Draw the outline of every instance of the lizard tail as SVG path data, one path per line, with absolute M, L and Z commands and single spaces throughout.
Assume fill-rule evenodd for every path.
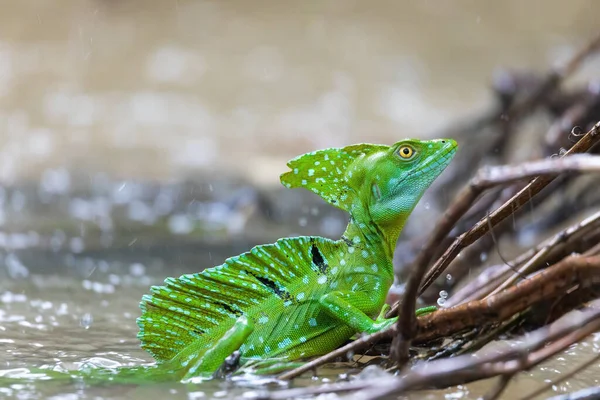
M 312 273 L 323 273 L 323 258 L 321 251 L 327 254 L 332 241 L 315 237 L 282 238 L 273 244 L 257 246 L 245 253 L 228 259 L 221 265 L 207 269 L 199 273 L 184 275 L 178 278 L 167 278 L 162 286 L 152 286 L 150 294 L 144 295 L 140 304 L 142 315 L 136 320 L 140 329 L 138 335 L 142 347 L 150 353 L 159 361 L 169 360 L 191 343 L 206 335 L 208 340 L 215 335 L 215 330 L 226 329 L 235 323 L 238 317 L 245 315 L 254 307 L 259 307 L 269 299 L 276 299 L 286 305 L 294 300 L 286 289 L 295 280 Z

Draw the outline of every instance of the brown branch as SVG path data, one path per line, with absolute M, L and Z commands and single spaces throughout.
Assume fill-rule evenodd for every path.
M 455 334 L 465 329 L 478 327 L 493 322 L 501 322 L 539 302 L 567 293 L 573 286 L 587 287 L 596 283 L 600 283 L 600 257 L 569 256 L 558 263 L 517 284 L 502 292 L 482 300 L 477 300 L 450 308 L 442 309 L 434 313 L 428 314 L 419 318 L 415 341 L 424 342 L 437 338 Z
M 581 170 L 597 171 L 599 162 L 597 157 L 582 155 L 535 161 L 514 166 L 487 167 L 479 170 L 475 178 L 459 193 L 454 201 L 447 209 L 413 264 L 413 273 L 408 277 L 405 299 L 410 296 L 415 281 L 420 280 L 425 273 L 424 266 L 428 265 L 440 242 L 444 240 L 458 220 L 470 209 L 473 204 L 484 191 L 493 187 L 540 175 L 557 175 L 563 172 Z M 437 277 L 449 263 L 462 249 L 476 240 L 488 231 L 490 222 L 495 225 L 526 203 L 525 197 L 531 197 L 540 190 L 553 180 L 553 176 L 544 176 L 533 181 L 492 214 L 487 218 L 481 219 L 473 228 L 457 238 L 450 246 L 426 276 L 419 292 L 420 295 Z M 565 155 L 585 152 L 600 139 L 600 121 L 576 144 Z M 393 316 L 398 314 L 399 303 L 395 303 L 387 316 Z M 409 301 L 404 301 L 402 311 L 406 314 Z M 546 183 L 541 186 L 542 179 Z M 515 208 L 510 210 L 514 202 Z
M 551 71 L 535 90 L 526 98 L 519 102 L 515 102 L 508 111 L 505 119 L 513 120 L 521 117 L 535 108 L 541 101 L 544 97 L 558 87 L 562 80 L 575 72 L 586 58 L 594 52 L 600 47 L 600 35 L 597 35 L 582 48 L 565 64 L 560 68 Z
M 521 344 L 503 353 L 474 353 L 451 358 L 421 363 L 409 369 L 404 370 L 401 379 L 388 379 L 373 381 L 365 380 L 315 387 L 290 389 L 270 393 L 264 398 L 272 400 L 291 398 L 317 394 L 363 390 L 368 390 L 368 397 L 372 399 L 413 390 L 436 387 L 441 388 L 500 375 L 510 375 L 530 368 L 544 361 L 600 329 L 600 309 L 587 308 L 580 311 L 567 314 L 553 323 L 528 334 L 521 339 Z
M 574 154 L 587 152 L 591 147 L 600 141 L 600 122 L 599 122 L 588 132 L 562 157 L 546 160 L 550 162 L 554 161 L 558 162 L 556 169 L 547 171 L 547 173 L 532 180 L 529 184 L 516 194 L 508 201 L 489 215 L 478 222 L 468 231 L 458 237 L 443 254 L 429 271 L 423 280 L 419 293 L 421 293 L 440 275 L 447 266 L 458 254 L 463 248 L 471 244 L 481 237 L 489 231 L 490 225 L 494 226 L 515 212 L 528 202 L 538 193 L 551 182 L 553 181 L 560 170 L 559 164 Z M 522 179 L 527 177 L 524 170 L 515 172 Z M 507 176 L 505 182 L 515 181 L 515 178 Z M 502 178 L 498 177 L 495 184 L 500 184 Z M 533 167 L 532 172 L 537 169 Z M 575 170 L 573 169 L 567 168 L 567 170 Z
M 507 290 L 485 300 L 480 300 L 441 310 L 419 317 L 415 341 L 422 342 L 451 335 L 471 327 L 481 326 L 487 323 L 502 321 L 540 301 L 548 299 L 562 294 L 577 284 L 583 287 L 600 282 L 600 257 L 587 257 L 570 256 L 553 266 Z M 339 357 L 343 357 L 349 352 L 355 352 L 365 348 L 381 340 L 393 337 L 397 332 L 397 325 L 392 325 L 390 328 L 359 339 L 309 362 L 298 368 L 288 371 L 278 377 L 283 380 L 291 379 L 319 366 L 332 361 Z
M 565 233 L 556 235 L 550 240 L 548 244 L 538 251 L 535 255 L 499 286 L 488 295 L 488 297 L 497 293 L 507 288 L 515 282 L 520 277 L 530 272 L 534 267 L 538 265 L 540 260 L 544 259 L 555 245 L 565 240 L 565 235 L 567 237 L 580 229 L 584 229 L 600 220 L 600 211 L 592 215 L 582 221 L 570 231 L 568 229 L 563 231 Z
M 549 176 L 538 176 L 502 206 L 480 221 L 470 230 L 458 237 L 439 259 L 423 280 L 426 269 L 430 262 L 438 243 L 447 235 L 458 220 L 464 214 L 485 188 L 527 177 L 527 172 L 539 172 L 540 168 L 520 169 L 514 171 L 514 176 L 502 176 L 488 170 L 489 180 L 475 178 L 468 187 L 464 189 L 457 199 L 444 214 L 441 222 L 431 236 L 430 240 L 419 254 L 414 264 L 414 268 L 407 281 L 405 293 L 402 300 L 400 316 L 398 320 L 398 334 L 394 339 L 390 355 L 400 366 L 407 362 L 410 343 L 414 333 L 414 322 L 417 297 L 437 278 L 462 249 L 475 241 L 488 232 L 489 228 L 496 225 L 524 205 L 536 194 L 551 182 L 560 168 L 548 171 Z M 600 139 L 599 131 L 600 127 L 600 121 L 568 151 L 564 156 L 586 152 Z M 547 161 L 559 162 L 568 158 L 564 157 Z
M 504 391 L 510 382 L 514 375 L 515 374 L 504 374 L 506 375 L 501 375 L 499 380 L 490 392 L 486 393 L 483 397 L 484 400 L 495 400 L 500 397 L 500 396 Z
M 530 261 L 537 254 L 544 253 L 547 257 L 537 257 L 537 262 L 532 265 L 543 262 L 552 256 L 556 257 L 555 252 L 560 258 L 564 257 L 566 251 L 572 251 L 572 246 L 567 246 L 563 249 L 557 249 L 557 245 L 561 243 L 567 244 L 573 241 L 577 241 L 581 239 L 581 235 L 585 235 L 598 224 L 600 224 L 600 212 L 599 212 L 562 230 L 551 237 L 543 241 L 535 247 L 530 249 L 509 262 L 508 264 L 501 264 L 486 268 L 486 270 L 480 273 L 477 277 L 451 296 L 445 303 L 445 307 L 451 307 L 464 302 L 482 298 L 491 293 L 496 282 L 506 274 L 512 270 L 511 266 L 518 266 Z

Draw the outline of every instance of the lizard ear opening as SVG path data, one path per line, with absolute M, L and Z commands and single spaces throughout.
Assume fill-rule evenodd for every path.
M 318 195 L 330 204 L 345 211 L 350 211 L 351 204 L 355 200 L 356 192 L 348 182 L 352 177 L 352 170 L 351 166 L 356 159 L 376 151 L 390 149 L 386 145 L 359 144 L 341 148 L 333 148 L 321 150 L 305 154 L 291 160 L 286 164 L 292 170 L 281 175 L 280 179 L 282 184 L 289 188 L 306 188 Z

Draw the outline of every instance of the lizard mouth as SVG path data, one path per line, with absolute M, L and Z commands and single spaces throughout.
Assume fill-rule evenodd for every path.
M 429 157 L 416 169 L 409 174 L 423 174 L 433 169 L 439 170 L 440 174 L 444 170 L 451 160 L 456 152 L 457 144 L 454 140 L 449 139 L 442 142 L 444 145 L 440 150 Z
M 407 179 L 415 175 L 422 175 L 427 173 L 432 170 L 437 170 L 437 173 L 431 176 L 432 177 L 431 182 L 445 169 L 456 152 L 458 146 L 455 140 L 449 139 L 445 139 L 441 142 L 445 145 L 439 150 L 425 159 L 417 168 L 407 173 L 395 186 L 396 188 L 402 184 Z

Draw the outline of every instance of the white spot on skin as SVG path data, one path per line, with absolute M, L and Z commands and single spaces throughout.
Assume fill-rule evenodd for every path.
M 338 268 L 336 267 L 335 267 L 331 270 L 331 274 L 334 275 L 338 272 Z
M 375 264 L 374 263 L 371 267 L 372 271 L 374 272 L 378 272 L 378 266 Z
M 363 250 L 362 253 L 362 257 L 364 258 L 368 258 L 369 254 L 367 251 L 368 250 Z
M 308 171 L 308 175 L 309 177 L 314 175 L 314 171 L 315 173 L 314 169 L 309 169 Z
M 305 294 L 303 291 L 301 294 L 300 292 L 297 296 L 297 300 L 300 301 L 304 299 L 305 298 Z
M 361 240 L 359 236 L 354 236 L 353 241 L 356 244 L 360 243 Z
M 327 282 L 327 276 L 323 275 L 324 276 L 320 276 L 317 281 L 319 284 L 323 284 Z
M 346 263 L 347 262 L 343 259 L 341 260 L 340 261 L 340 265 L 344 266 Z
M 309 322 L 309 326 L 314 327 L 316 327 L 318 325 L 316 319 L 314 318 L 310 318 L 308 322 Z
M 302 180 L 302 185 L 307 185 L 307 181 L 306 180 Z
M 348 251 L 350 254 L 354 253 L 355 250 L 354 247 L 350 247 L 349 246 Z
M 265 316 L 261 316 L 258 321 L 259 324 L 264 324 L 268 323 L 269 319 L 268 316 L 264 315 Z
M 282 342 L 281 341 L 278 345 L 279 348 L 282 349 L 286 347 L 287 346 L 291 345 L 292 343 L 291 339 L 288 337 L 289 338 L 285 338 Z
M 309 283 L 309 279 L 308 276 L 304 276 L 302 281 L 304 284 L 308 284 Z
M 301 343 L 305 343 L 307 339 L 305 339 L 307 338 L 303 336 L 299 338 L 299 340 Z
M 299 172 L 298 168 L 295 168 L 293 172 L 295 173 L 293 174 L 298 174 Z

